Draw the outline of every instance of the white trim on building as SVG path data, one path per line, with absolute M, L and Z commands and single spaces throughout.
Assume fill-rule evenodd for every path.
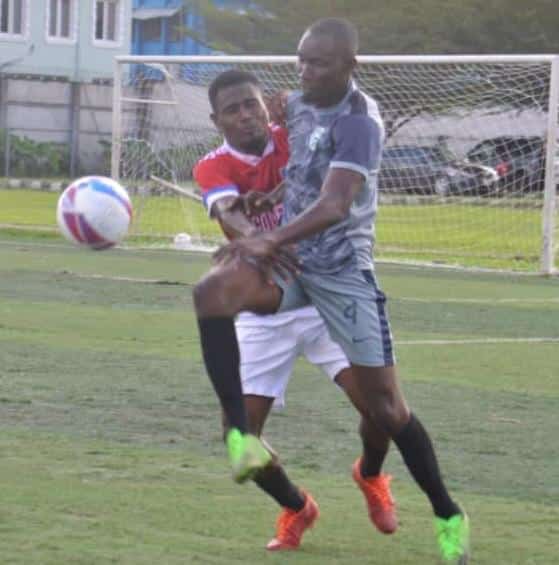
M 30 24 L 29 0 L 4 0 L 4 2 L 0 2 L 0 41 L 4 41 L 21 42 L 25 41 L 29 38 Z M 17 9 L 19 22 L 16 22 L 16 7 Z M 5 25 L 7 31 L 1 31 L 3 24 Z M 18 32 L 14 32 L 14 26 L 18 25 Z M 3 12 L 7 7 L 7 13 Z
M 78 35 L 78 4 L 79 0 L 46 0 L 45 37 L 46 42 L 52 44 L 71 45 L 76 44 Z
M 102 48 L 113 48 L 123 46 L 123 38 L 126 36 L 124 12 L 124 2 L 121 0 L 92 0 L 92 27 L 91 39 L 94 46 Z M 98 10 L 102 9 L 102 19 L 100 23 L 98 20 Z M 97 37 L 99 31 L 101 32 L 102 38 Z M 98 23 L 102 26 L 101 30 L 98 30 Z M 112 34 L 114 39 L 109 38 Z

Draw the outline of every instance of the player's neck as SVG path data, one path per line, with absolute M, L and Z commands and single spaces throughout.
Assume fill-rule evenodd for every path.
M 252 155 L 257 157 L 261 157 L 263 155 L 269 140 L 266 137 L 265 139 L 253 142 L 252 144 L 241 147 L 236 145 L 234 145 L 229 142 L 229 145 L 234 149 L 240 153 L 248 155 Z
M 351 84 L 349 80 L 346 86 L 338 90 L 330 92 L 321 99 L 311 102 L 314 106 L 321 109 L 325 108 L 329 108 L 335 106 L 342 101 L 347 94 Z

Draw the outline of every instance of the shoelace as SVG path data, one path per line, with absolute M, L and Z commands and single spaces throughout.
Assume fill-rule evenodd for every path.
M 282 541 L 295 541 L 298 539 L 299 533 L 294 527 L 298 513 L 298 512 L 291 510 L 284 510 L 278 518 L 277 525 L 277 535 L 276 537 Z
M 384 475 L 377 477 L 373 480 L 365 480 L 368 487 L 367 494 L 373 498 L 372 502 L 377 503 L 383 508 L 389 508 L 393 506 L 393 501 L 389 489 L 391 478 L 389 475 Z
M 461 550 L 461 539 L 459 527 L 448 523 L 442 524 L 438 532 L 438 536 L 439 545 L 445 558 L 448 559 L 452 558 L 458 555 Z

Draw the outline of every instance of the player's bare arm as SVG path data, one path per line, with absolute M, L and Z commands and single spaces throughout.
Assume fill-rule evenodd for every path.
M 282 89 L 264 98 L 265 103 L 269 113 L 271 121 L 281 126 L 286 126 L 287 103 L 289 91 L 285 89 Z
M 309 237 L 324 230 L 346 218 L 352 203 L 363 185 L 363 175 L 349 169 L 335 168 L 329 171 L 323 184 L 320 197 L 293 221 L 270 232 L 253 237 L 239 239 L 221 248 L 215 255 L 216 259 L 221 259 L 229 255 L 241 254 L 275 260 L 278 256 L 278 250 L 288 245 Z M 288 268 L 293 272 L 298 265 L 289 265 Z M 282 254 L 282 260 L 287 258 Z
M 251 191 L 245 194 L 237 196 L 229 205 L 230 210 L 241 210 L 247 216 L 254 216 L 273 209 L 277 205 L 282 202 L 285 191 L 285 184 L 283 181 L 269 193 L 264 193 L 255 191 Z
M 235 239 L 239 237 L 248 237 L 257 233 L 257 229 L 250 221 L 243 208 L 235 204 L 240 197 L 229 196 L 220 199 L 215 202 L 212 208 L 212 215 L 219 223 L 223 231 L 227 234 L 230 239 Z

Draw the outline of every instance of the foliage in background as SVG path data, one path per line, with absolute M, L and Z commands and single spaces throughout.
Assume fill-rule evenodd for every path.
M 7 149 L 9 154 L 9 168 L 10 176 L 19 177 L 56 177 L 65 176 L 69 169 L 69 148 L 67 144 L 55 142 L 43 142 L 33 140 L 26 136 L 9 135 L 9 146 L 6 150 L 7 135 L 5 130 L 0 130 L 0 157 L 5 171 L 5 158 Z
M 556 32 L 556 23 L 559 19 L 559 4 L 553 0 L 533 0 L 528 4 L 523 0 L 448 0 L 442 4 L 439 0 L 323 0 L 257 0 L 258 9 L 248 9 L 246 13 L 233 9 L 219 9 L 212 0 L 185 0 L 185 6 L 199 10 L 207 20 L 207 43 L 214 48 L 231 53 L 262 53 L 293 54 L 302 31 L 312 22 L 320 17 L 335 16 L 348 17 L 359 27 L 362 54 L 419 54 L 550 53 L 559 52 L 559 36 Z

